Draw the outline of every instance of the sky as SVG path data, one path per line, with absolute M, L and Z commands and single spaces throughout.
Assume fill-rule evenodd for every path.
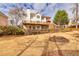
M 53 20 L 55 15 L 58 9 L 59 10 L 66 10 L 68 14 L 69 18 L 72 18 L 73 14 L 72 13 L 73 4 L 71 3 L 0 3 L 0 11 L 7 15 L 8 15 L 9 8 L 10 9 L 17 7 L 16 6 L 26 9 L 30 9 L 38 11 L 43 15 L 46 16 L 50 16 Z

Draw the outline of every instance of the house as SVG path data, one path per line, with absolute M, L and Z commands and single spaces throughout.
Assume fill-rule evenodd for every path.
M 33 33 L 36 34 L 36 33 L 45 33 L 50 31 L 51 17 L 48 16 L 44 16 L 40 14 L 38 11 L 35 11 L 35 10 L 30 10 L 30 9 L 25 10 L 23 9 L 21 10 L 20 9 L 18 10 L 18 9 L 13 9 L 13 10 L 11 10 L 12 11 L 12 15 L 9 16 L 9 23 L 11 26 L 13 24 L 17 26 L 17 25 L 21 25 L 25 31 L 26 33 L 28 32 L 29 35 L 29 33 L 31 34 Z M 18 13 L 20 16 L 18 17 Z M 21 17 L 19 18 L 19 17 Z M 17 20 L 19 20 L 17 21 Z M 16 12 L 15 11 L 16 11 Z M 17 17 L 18 17 L 18 18 Z
M 6 15 L 1 12 L 0 13 L 0 26 L 7 26 L 8 24 L 8 17 Z
M 50 28 L 51 30 L 50 26 L 51 24 L 50 17 L 46 16 L 40 18 L 45 18 L 39 21 L 29 21 L 31 22 L 24 21 L 23 24 L 25 26 L 23 26 L 26 31 L 26 32 L 31 33 L 35 33 L 33 34 L 40 33 L 46 33 L 50 32 Z

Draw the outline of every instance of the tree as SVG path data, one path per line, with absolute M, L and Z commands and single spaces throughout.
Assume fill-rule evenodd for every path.
M 58 10 L 55 16 L 53 21 L 55 24 L 60 26 L 65 25 L 69 23 L 68 16 L 67 12 L 64 10 Z
M 72 13 L 73 13 L 75 17 L 74 18 L 76 24 L 76 28 L 78 28 L 78 22 L 77 24 L 78 20 L 78 3 L 75 3 L 73 8 L 72 9 Z
M 23 9 L 24 8 L 20 8 L 16 7 L 16 8 L 9 10 L 9 16 L 12 21 L 12 25 L 17 25 L 22 26 L 22 22 L 24 18 L 24 15 L 26 18 L 26 15 Z

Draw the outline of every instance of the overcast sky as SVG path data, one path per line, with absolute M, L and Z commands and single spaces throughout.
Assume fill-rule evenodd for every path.
M 8 13 L 9 9 L 16 7 L 16 6 L 21 7 L 25 9 L 31 9 L 41 12 L 42 15 L 49 16 L 53 19 L 55 14 L 56 14 L 56 11 L 60 9 L 63 9 L 67 11 L 69 18 L 73 17 L 72 16 L 72 12 L 71 8 L 73 7 L 73 4 L 69 3 L 71 4 L 65 3 L 16 3 L 18 4 L 14 3 L 6 3 L 8 4 L 4 3 L 6 4 L 3 3 L 1 4 L 0 5 L 0 11 L 1 11 L 6 14 Z

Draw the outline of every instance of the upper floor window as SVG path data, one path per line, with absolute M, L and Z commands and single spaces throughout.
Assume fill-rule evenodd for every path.
M 36 15 L 34 13 L 30 13 L 30 19 L 31 19 Z
M 37 18 L 40 18 L 39 14 L 38 16 L 37 14 Z

